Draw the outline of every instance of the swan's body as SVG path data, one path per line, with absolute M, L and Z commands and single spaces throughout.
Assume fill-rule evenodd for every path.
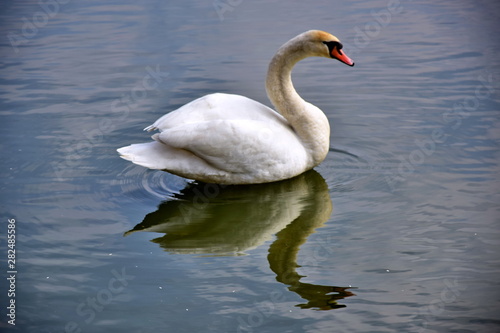
M 160 169 L 187 178 L 207 182 L 225 184 L 240 184 L 263 183 L 281 180 L 296 176 L 314 167 L 323 161 L 328 151 L 330 128 L 327 118 L 320 109 L 302 99 L 294 89 L 291 80 L 291 71 L 295 63 L 309 56 L 319 56 L 335 58 L 351 66 L 353 62 L 339 50 L 343 47 L 336 37 L 322 31 L 312 30 L 295 37 L 280 48 L 270 63 L 266 84 L 268 95 L 279 113 L 260 103 L 239 95 L 216 93 L 199 98 L 160 118 L 145 130 L 160 130 L 153 136 L 154 142 L 135 144 L 118 149 L 121 157 L 143 166 L 153 169 Z

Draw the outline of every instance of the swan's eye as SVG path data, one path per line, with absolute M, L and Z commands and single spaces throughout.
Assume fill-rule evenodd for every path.
M 337 50 L 342 56 L 342 52 L 340 51 L 343 47 L 343 46 L 340 42 L 336 41 L 323 41 L 324 44 L 327 45 L 327 46 L 329 50 L 329 54 L 332 55 L 332 51 L 335 50 Z
M 323 45 L 324 44 L 328 46 L 330 50 L 334 48 L 337 48 L 335 49 L 339 50 L 343 48 L 343 46 L 340 42 L 334 41 L 323 41 Z

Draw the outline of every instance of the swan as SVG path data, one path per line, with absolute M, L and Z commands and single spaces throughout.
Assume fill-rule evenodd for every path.
M 294 88 L 291 79 L 291 70 L 297 62 L 307 57 L 315 56 L 336 59 L 350 66 L 354 66 L 354 62 L 342 51 L 342 45 L 338 38 L 326 32 L 318 30 L 310 30 L 293 38 L 280 47 L 270 62 L 266 80 L 267 95 L 278 112 L 258 102 L 239 95 L 220 93 L 210 94 L 199 98 L 161 117 L 151 125 L 145 128 L 146 131 L 159 130 L 152 136 L 153 142 L 134 144 L 117 149 L 120 157 L 147 168 L 163 170 L 182 177 L 208 183 L 229 184 L 252 184 L 273 182 L 294 177 L 320 164 L 325 158 L 329 149 L 330 126 L 327 117 L 319 108 L 303 100 Z

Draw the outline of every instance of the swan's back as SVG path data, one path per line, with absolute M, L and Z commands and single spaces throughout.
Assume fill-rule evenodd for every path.
M 213 93 L 199 98 L 190 102 L 175 110 L 163 116 L 150 126 L 145 129 L 149 131 L 157 129 L 163 131 L 175 127 L 187 124 L 218 120 L 252 120 L 266 123 L 270 122 L 289 127 L 287 120 L 274 110 L 258 102 L 246 97 L 239 95 L 220 93 Z

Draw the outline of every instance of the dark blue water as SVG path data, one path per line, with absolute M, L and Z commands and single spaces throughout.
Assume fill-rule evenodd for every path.
M 500 83 L 499 38 L 500 5 L 493 1 L 387 1 L 315 2 L 215 1 L 45 1 L 5 2 L 0 12 L 0 54 L 1 244 L 0 328 L 8 332 L 500 332 L 500 259 L 500 172 Z M 259 186 L 229 187 L 195 184 L 163 172 L 150 171 L 118 158 L 115 148 L 150 139 L 142 130 L 163 114 L 209 92 L 238 93 L 269 104 L 263 85 L 268 62 L 280 44 L 308 29 L 322 29 L 337 35 L 356 64 L 353 68 L 323 59 L 307 59 L 296 67 L 293 79 L 299 94 L 325 111 L 332 125 L 331 151 L 320 167 L 293 180 Z M 15 250 L 15 266 L 8 267 L 9 243 Z M 8 242 L 10 229 L 15 229 L 15 244 Z

